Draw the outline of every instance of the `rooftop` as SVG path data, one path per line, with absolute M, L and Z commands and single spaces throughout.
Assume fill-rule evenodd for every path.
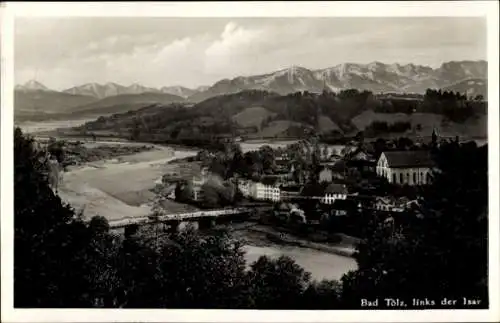
M 383 152 L 382 156 L 385 155 L 390 168 L 397 168 L 420 167 L 430 167 L 434 166 L 434 161 L 433 161 L 429 151 L 387 151 Z
M 333 183 L 327 186 L 325 190 L 325 193 L 334 194 L 347 194 L 347 190 L 346 185 L 343 184 Z

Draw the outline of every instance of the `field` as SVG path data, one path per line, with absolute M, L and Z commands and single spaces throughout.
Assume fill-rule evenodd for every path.
M 233 116 L 232 120 L 236 122 L 239 126 L 244 127 L 250 127 L 255 126 L 260 129 L 261 123 L 269 117 L 276 115 L 263 107 L 250 107 Z
M 340 132 L 342 132 L 342 131 L 338 126 L 338 125 L 333 122 L 328 116 L 321 115 L 318 120 L 318 129 L 320 133 L 328 133 L 334 130 L 336 130 Z
M 363 130 L 374 121 L 382 121 L 391 124 L 398 122 L 409 122 L 413 130 L 405 134 L 411 136 L 429 136 L 435 128 L 440 136 L 448 136 L 452 137 L 457 135 L 469 138 L 485 138 L 487 135 L 487 115 L 481 115 L 476 118 L 471 118 L 462 124 L 457 123 L 447 120 L 444 116 L 430 113 L 415 113 L 411 114 L 397 113 L 379 113 L 371 111 L 365 111 L 351 120 L 359 130 Z M 420 130 L 415 129 L 419 126 Z

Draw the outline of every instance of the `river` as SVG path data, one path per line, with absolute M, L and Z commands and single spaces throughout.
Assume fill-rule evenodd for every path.
M 68 128 L 76 127 L 82 125 L 87 122 L 96 120 L 93 118 L 91 119 L 85 119 L 63 120 L 55 120 L 35 122 L 36 121 L 30 121 L 22 122 L 15 125 L 18 126 L 22 129 L 23 133 L 30 133 L 50 131 L 55 129 Z
M 357 264 L 353 258 L 346 257 L 305 248 L 270 244 L 269 246 L 260 246 L 246 245 L 242 248 L 246 251 L 246 259 L 248 263 L 254 262 L 261 256 L 267 256 L 272 258 L 276 258 L 283 255 L 294 259 L 296 263 L 302 267 L 307 271 L 311 273 L 313 279 L 319 280 L 326 279 L 330 279 L 339 280 L 346 272 L 357 269 Z
M 151 213 L 151 207 L 147 202 L 152 196 L 150 189 L 154 187 L 155 183 L 172 165 L 165 164 L 170 160 L 196 155 L 196 150 L 179 150 L 168 147 L 156 146 L 157 149 L 115 159 L 96 162 L 83 166 L 70 168 L 64 175 L 59 194 L 63 200 L 73 206 L 77 211 L 81 210 L 87 218 L 98 214 L 110 220 L 130 216 L 143 216 Z M 271 243 L 257 243 L 253 246 L 250 241 L 244 248 L 248 265 L 262 256 L 277 257 L 284 255 L 291 257 L 301 266 L 311 273 L 313 279 L 339 279 L 345 273 L 356 268 L 354 259 L 333 254 L 300 247 L 279 245 Z M 73 123 L 66 122 L 36 123 L 28 123 L 27 132 L 51 130 L 69 124 L 76 125 L 77 121 Z M 267 143 L 263 142 L 244 147 L 246 151 Z

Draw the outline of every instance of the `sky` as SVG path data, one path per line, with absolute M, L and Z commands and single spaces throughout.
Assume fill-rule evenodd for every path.
M 436 68 L 446 61 L 487 59 L 486 40 L 486 20 L 481 18 L 456 17 L 356 18 L 340 17 L 318 18 L 194 18 L 112 17 L 79 17 L 63 18 L 17 17 L 14 26 L 14 56 L 15 82 L 20 85 L 33 78 L 54 90 L 61 90 L 86 83 L 95 82 L 99 83 L 114 82 L 124 85 L 135 83 L 153 87 L 181 85 L 192 88 L 204 85 L 210 85 L 222 79 L 246 75 L 262 74 L 293 66 L 300 66 L 311 69 L 327 68 L 343 63 L 369 63 L 375 61 L 386 63 L 412 63 Z

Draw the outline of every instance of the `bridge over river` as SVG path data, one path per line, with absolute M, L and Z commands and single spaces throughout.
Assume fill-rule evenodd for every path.
M 192 212 L 168 214 L 165 212 L 161 212 L 156 215 L 140 217 L 127 217 L 109 221 L 110 229 L 116 231 L 124 230 L 128 225 L 137 225 L 139 226 L 163 224 L 165 228 L 176 231 L 181 222 L 198 222 L 198 227 L 203 228 L 212 227 L 216 222 L 217 219 L 224 218 L 225 221 L 238 218 L 243 219 L 249 216 L 252 211 L 252 208 L 228 208 L 226 209 L 207 210 Z

